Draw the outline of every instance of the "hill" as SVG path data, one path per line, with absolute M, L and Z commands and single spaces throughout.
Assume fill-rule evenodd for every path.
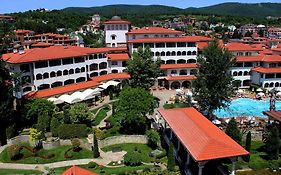
M 71 7 L 63 9 L 63 11 L 75 13 L 89 13 L 93 14 L 96 13 L 100 14 L 104 16 L 111 16 L 115 14 L 122 15 L 129 14 L 150 15 L 165 14 L 200 13 L 212 14 L 235 15 L 244 16 L 258 18 L 263 18 L 267 16 L 281 16 L 281 3 L 257 3 L 253 4 L 239 3 L 223 3 L 215 5 L 199 8 L 193 8 L 193 7 L 185 9 L 167 6 L 157 5 L 122 5 L 124 4 L 102 6 L 98 7 Z

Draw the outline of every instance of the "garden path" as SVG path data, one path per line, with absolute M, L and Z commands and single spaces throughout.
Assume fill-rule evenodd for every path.
M 112 114 L 112 105 L 110 104 L 109 103 L 110 109 L 106 114 L 106 117 L 95 127 L 99 128 L 103 128 L 106 127 L 106 123 L 105 120 L 109 118 Z

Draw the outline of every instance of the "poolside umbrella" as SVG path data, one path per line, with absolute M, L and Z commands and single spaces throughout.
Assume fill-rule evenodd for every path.
M 264 91 L 260 88 L 259 88 L 255 91 L 258 92 L 262 92 Z
M 265 94 L 263 92 L 259 92 L 257 95 L 261 97 L 263 97 Z
M 222 122 L 216 119 L 211 122 L 216 125 L 220 125 L 221 123 Z
M 176 92 L 182 92 L 182 90 L 180 89 L 176 89 Z

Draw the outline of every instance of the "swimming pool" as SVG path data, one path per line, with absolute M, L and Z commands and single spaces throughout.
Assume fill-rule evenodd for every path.
M 261 112 L 269 110 L 269 100 L 263 101 L 265 100 L 261 100 L 259 101 L 247 98 L 240 98 L 235 100 L 234 100 L 230 103 L 229 107 L 224 109 L 218 110 L 217 109 L 214 113 L 217 117 L 222 118 L 229 117 L 248 116 L 252 116 L 267 117 Z M 276 109 L 281 109 L 281 102 L 276 102 Z

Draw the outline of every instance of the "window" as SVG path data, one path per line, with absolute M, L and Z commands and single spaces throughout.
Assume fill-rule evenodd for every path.
M 178 51 L 177 54 L 177 56 L 181 56 L 181 51 Z
M 132 39 L 136 39 L 136 36 L 134 35 L 133 34 Z
M 51 84 L 52 89 L 53 88 L 58 87 L 63 85 L 63 83 L 61 82 L 55 82 Z
M 174 51 L 172 51 L 171 55 L 174 56 L 176 56 L 176 52 Z
M 166 43 L 166 47 L 171 48 L 172 47 L 176 47 L 176 43 Z
M 119 29 L 122 30 L 123 30 L 123 25 L 119 25 Z
M 118 70 L 112 70 L 112 73 L 118 73 Z
M 155 55 L 156 56 L 160 56 L 160 52 L 156 52 Z
M 63 73 L 63 75 L 68 75 L 68 70 L 64 70 Z
M 24 64 L 20 65 L 20 70 L 23 72 L 30 72 L 29 64 Z
M 161 53 L 161 56 L 165 56 L 165 52 L 163 50 Z
M 107 71 L 102 71 L 101 70 L 100 75 L 106 75 L 107 73 Z
M 49 78 L 49 74 L 48 73 L 44 73 L 43 75 L 43 79 L 45 79 Z
M 54 71 L 50 73 L 50 76 L 51 78 L 56 77 L 56 73 Z
M 69 71 L 69 75 L 74 74 L 74 69 L 70 69 Z
M 39 86 L 38 85 L 38 90 L 49 89 L 50 87 L 50 85 L 48 84 L 43 84 Z
M 149 38 L 149 36 L 148 35 L 144 35 L 144 38 Z
M 171 70 L 171 74 L 177 74 L 177 70 Z
M 36 80 L 40 80 L 43 79 L 43 78 L 42 74 L 37 74 L 36 76 Z
M 191 69 L 190 71 L 190 75 L 196 75 L 198 72 L 198 70 L 196 69 Z
M 63 59 L 62 61 L 63 65 L 72 64 L 73 64 L 73 59 L 71 58 L 66 58 L 68 59 Z
M 96 72 L 94 72 L 90 74 L 90 77 L 93 77 L 98 76 L 98 73 Z
M 164 48 L 165 47 L 165 43 L 156 43 L 156 48 Z
M 110 30 L 110 25 L 107 25 L 107 30 Z
M 85 61 L 84 57 L 75 57 L 74 60 L 75 63 L 78 63 L 85 62 Z
M 94 58 L 94 56 L 93 55 L 89 55 L 89 60 L 95 59 Z
M 245 62 L 244 65 L 244 67 L 253 67 L 253 63 L 251 62 Z
M 182 54 L 184 56 L 186 56 L 187 52 L 186 54 L 186 51 L 183 51 Z
M 33 89 L 30 87 L 27 87 L 23 88 L 23 93 L 31 91 Z
M 187 47 L 196 47 L 196 46 L 195 42 L 188 42 Z
M 197 53 L 198 52 L 194 51 L 193 50 L 192 55 L 196 55 Z
M 90 65 L 90 71 L 97 70 L 98 70 L 98 64 L 94 64 L 96 63 Z
M 180 70 L 179 76 L 180 75 L 187 75 L 187 70 Z
M 28 76 L 23 76 L 22 79 L 22 83 L 31 83 L 31 77 L 27 75 Z
M 169 52 L 170 51 L 166 52 L 166 56 L 170 56 L 172 54 Z
M 72 79 L 68 79 L 70 80 L 66 80 L 64 83 L 64 85 L 72 84 L 76 82 Z
M 265 74 L 265 79 L 274 78 L 274 74 Z
M 160 36 L 156 35 L 153 37 L 157 38 Z
M 116 35 L 111 35 L 111 39 L 114 40 L 116 39 Z
M 48 67 L 48 62 L 46 61 L 41 61 L 39 62 L 35 62 L 35 68 L 41 68 Z
M 50 60 L 49 63 L 50 68 L 51 67 L 56 66 L 60 66 L 61 64 L 61 60 Z
M 84 77 L 80 77 L 76 79 L 76 83 L 82 82 L 86 81 L 86 78 Z
M 76 68 L 75 71 L 75 73 L 80 73 L 80 69 L 78 68 Z
M 180 43 L 177 43 L 177 47 L 186 47 L 186 43 L 182 42 L 178 42 Z
M 62 76 L 62 71 L 57 71 L 57 76 Z
M 82 67 L 81 70 L 81 72 L 85 72 L 85 67 Z
M 117 61 L 113 61 L 112 60 L 111 65 L 118 65 L 118 62 Z
M 105 62 L 103 62 L 99 64 L 99 69 L 106 69 L 107 67 L 107 63 Z

